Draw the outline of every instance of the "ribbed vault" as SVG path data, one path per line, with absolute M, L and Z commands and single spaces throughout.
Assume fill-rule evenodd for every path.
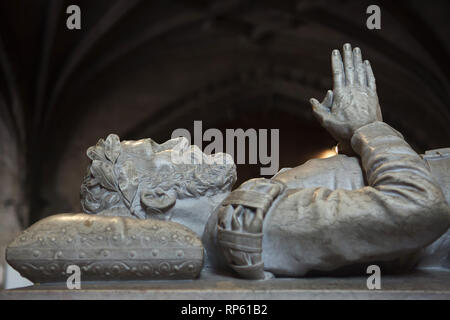
M 432 8 L 418 1 L 403 3 L 379 1 L 382 12 L 382 29 L 373 31 L 366 29 L 366 8 L 374 1 L 129 1 L 58 1 L 21 1 L 9 0 L 0 2 L 0 135 L 1 161 L 0 178 L 3 182 L 1 204 L 27 224 L 29 207 L 32 221 L 52 213 L 79 210 L 78 199 L 79 186 L 87 164 L 85 149 L 112 131 L 127 139 L 151 137 L 158 141 L 169 139 L 173 128 L 192 128 L 193 120 L 202 120 L 204 128 L 279 128 L 281 141 L 280 150 L 281 166 L 295 166 L 335 143 L 313 119 L 308 102 L 309 97 L 321 98 L 332 85 L 329 58 L 332 49 L 341 47 L 346 41 L 359 46 L 374 68 L 385 121 L 397 128 L 418 151 L 448 146 L 450 141 L 449 78 L 448 3 L 442 0 Z M 82 10 L 82 30 L 72 31 L 65 28 L 66 6 L 77 3 Z M 243 179 L 257 175 L 256 167 L 241 166 L 237 173 Z

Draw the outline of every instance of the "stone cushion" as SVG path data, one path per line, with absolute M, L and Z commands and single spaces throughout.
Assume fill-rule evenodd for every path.
M 70 274 L 66 273 L 68 266 L 75 265 L 79 267 L 81 272 L 81 281 L 173 279 L 190 279 L 198 277 L 203 265 L 204 251 L 201 241 L 193 231 L 177 223 L 157 220 L 140 220 L 132 218 L 120 217 L 97 216 L 85 214 L 58 214 L 39 221 L 21 233 L 7 248 L 6 258 L 9 264 L 23 276 L 36 283 L 55 282 L 66 281 Z

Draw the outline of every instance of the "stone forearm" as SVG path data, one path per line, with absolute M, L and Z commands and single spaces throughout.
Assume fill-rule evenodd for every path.
M 361 157 L 369 185 L 359 190 L 331 190 L 323 187 L 288 190 L 270 211 L 264 222 L 263 258 L 267 269 L 277 274 L 294 275 L 302 275 L 311 270 L 332 270 L 345 265 L 361 262 L 391 260 L 422 248 L 434 240 L 448 228 L 449 218 L 449 210 L 441 191 L 434 181 L 424 161 L 410 147 L 403 139 L 400 134 L 382 122 L 376 122 L 358 129 L 352 138 L 352 146 Z

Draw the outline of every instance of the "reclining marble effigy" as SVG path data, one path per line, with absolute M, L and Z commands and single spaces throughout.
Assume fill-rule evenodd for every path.
M 190 146 L 186 138 L 173 139 L 163 144 L 158 144 L 150 139 L 120 142 L 118 137 L 112 134 L 86 151 L 91 162 L 81 188 L 81 205 L 85 214 L 63 214 L 51 216 L 38 222 L 23 232 L 7 249 L 7 261 L 24 276 L 35 282 L 65 281 L 67 277 L 65 271 L 70 264 L 80 266 L 85 281 L 94 280 L 135 280 L 196 278 L 202 269 L 204 260 L 204 248 L 200 238 L 208 218 L 230 192 L 236 177 L 236 167 L 230 156 L 225 154 L 206 155 L 195 146 Z M 176 154 L 180 159 L 190 159 L 192 163 L 173 163 Z
M 427 152 L 424 156 L 418 155 L 405 141 L 402 135 L 383 121 L 376 91 L 375 79 L 369 61 L 363 61 L 359 48 L 343 47 L 343 59 L 338 49 L 332 52 L 333 88 L 321 103 L 312 98 L 313 112 L 321 123 L 339 143 L 344 153 L 331 158 L 311 160 L 296 168 L 282 170 L 271 179 L 253 179 L 230 191 L 236 179 L 236 168 L 230 156 L 222 154 L 209 156 L 204 154 L 195 146 L 189 146 L 185 138 L 177 138 L 160 145 L 149 139 L 121 142 L 117 136 L 111 135 L 86 151 L 91 163 L 81 188 L 81 204 L 85 214 L 52 216 L 27 229 L 8 247 L 7 258 L 10 264 L 33 281 L 64 278 L 64 267 L 69 263 L 83 265 L 88 279 L 97 280 L 111 279 L 113 268 L 123 270 L 117 279 L 159 279 L 196 278 L 202 269 L 231 269 L 239 276 L 251 279 L 265 279 L 275 275 L 297 277 L 316 273 L 335 275 L 362 272 L 367 264 L 379 264 L 384 271 L 406 271 L 423 261 L 424 265 L 450 270 L 449 256 L 450 190 L 450 149 L 441 149 Z M 86 247 L 79 242 L 69 248 L 62 230 L 64 224 L 76 231 L 73 237 L 80 241 L 79 233 L 87 232 L 88 238 L 97 239 L 111 236 L 111 226 L 120 227 L 120 237 L 127 240 L 116 244 L 96 242 L 89 258 L 79 256 Z M 44 247 L 39 247 L 39 237 L 49 239 L 45 232 L 58 235 Z M 147 230 L 135 244 L 132 238 L 138 229 Z M 151 231 L 154 225 L 167 232 L 165 236 Z M 99 276 L 91 266 L 95 263 L 102 263 Z M 193 160 L 189 163 L 176 162 L 180 155 Z M 174 241 L 180 236 L 191 239 L 190 243 Z M 50 277 L 51 265 L 58 271 L 58 277 Z M 101 255 L 103 249 L 116 255 Z M 138 272 L 146 264 L 147 272 Z M 81 225 L 96 225 L 87 229 Z M 45 258 L 38 257 L 45 250 Z

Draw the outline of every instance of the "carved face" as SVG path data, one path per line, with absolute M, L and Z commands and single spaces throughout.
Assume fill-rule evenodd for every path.
M 106 140 L 100 139 L 96 146 L 90 147 L 87 151 L 87 155 L 92 161 L 81 187 L 81 204 L 84 212 L 91 213 L 107 214 L 105 210 L 114 209 L 120 209 L 123 215 L 129 215 L 143 219 L 152 217 L 154 218 L 179 222 L 198 230 L 204 225 L 211 212 L 226 196 L 230 191 L 236 179 L 236 168 L 231 156 L 222 153 L 210 156 L 205 154 L 196 146 L 190 146 L 186 138 L 180 138 L 172 139 L 162 144 L 158 144 L 149 138 L 136 141 L 120 141 L 117 135 L 109 135 Z

